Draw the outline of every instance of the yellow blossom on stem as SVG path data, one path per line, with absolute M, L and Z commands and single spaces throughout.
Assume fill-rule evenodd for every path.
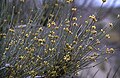
M 113 24 L 111 23 L 108 24 L 110 25 L 108 26 L 113 27 Z
M 9 29 L 10 32 L 15 32 L 15 30 L 13 29 Z
M 110 37 L 110 35 L 108 33 L 105 37 L 109 39 Z
M 77 9 L 78 8 L 74 7 L 73 6 L 72 11 L 76 11 Z
M 77 21 L 77 17 L 73 17 L 72 19 L 73 21 Z
M 10 50 L 8 49 L 10 48 L 5 48 L 6 51 Z
M 68 54 L 64 56 L 64 60 L 67 61 L 69 61 L 71 59 L 70 54 L 69 56 Z
M 52 20 L 51 25 L 55 25 L 57 24 L 53 21 Z
M 103 3 L 107 1 L 106 0 L 102 0 Z
M 117 16 L 118 20 L 120 18 L 120 14 L 118 14 Z
M 92 15 L 88 17 L 90 18 L 95 22 L 97 22 L 96 16 L 95 15 Z
M 95 30 L 96 28 L 96 26 L 92 26 L 92 29 Z

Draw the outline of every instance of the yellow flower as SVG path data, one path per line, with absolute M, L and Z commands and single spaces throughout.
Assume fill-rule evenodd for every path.
M 43 28 L 41 27 L 40 26 L 39 31 L 43 31 Z
M 77 20 L 77 17 L 73 17 L 72 20 L 75 21 Z
M 64 28 L 65 31 L 68 32 L 70 31 L 69 28 Z
M 21 2 L 25 2 L 25 0 L 20 0 Z
M 55 6 L 58 6 L 58 3 L 56 3 Z
M 73 0 L 66 0 L 67 3 L 69 3 L 73 2 Z
M 44 61 L 44 64 L 46 65 L 50 64 L 46 61 Z
M 52 17 L 54 17 L 54 15 L 52 14 L 49 15 Z
M 78 26 L 78 24 L 74 22 L 73 25 L 74 26 Z
M 108 26 L 113 27 L 113 24 L 111 23 L 108 24 L 110 25 Z
M 21 59 L 22 59 L 25 57 L 23 56 L 18 57 Z
M 120 17 L 119 13 L 117 16 L 118 20 Z
M 84 47 L 80 45 L 78 48 L 78 50 L 80 50 Z
M 10 50 L 8 49 L 10 48 L 5 48 L 6 51 Z
M 114 53 L 115 50 L 112 48 L 106 48 L 106 53 Z
M 108 33 L 105 37 L 109 39 L 110 37 L 110 35 Z
M 30 51 L 33 52 L 36 50 L 33 48 L 31 48 Z
M 105 57 L 105 61 L 108 61 L 108 59 L 109 58 Z
M 113 53 L 114 53 L 115 49 L 114 51 L 114 48 L 110 48 L 110 52 Z
M 60 28 L 57 26 L 54 28 L 57 30 Z
M 93 31 L 95 28 L 96 30 L 96 26 L 92 26 Z
M 67 43 L 66 44 L 66 49 L 69 50 L 73 50 L 75 48 L 73 47 Z
M 73 41 L 73 44 L 77 44 L 77 42 L 75 41 Z
M 54 31 L 50 31 L 50 35 L 51 33 L 52 35 L 56 33 Z
M 90 40 L 94 40 L 94 38 L 93 37 L 89 37 Z
M 97 57 L 98 57 L 98 53 L 94 52 L 93 55 Z
M 28 33 L 27 35 L 26 33 L 25 37 L 29 37 Z
M 96 41 L 96 44 L 100 44 L 100 42 L 98 38 Z
M 52 71 L 51 74 L 53 77 L 56 76 L 57 76 L 57 72 L 56 71 Z
M 76 11 L 78 9 L 74 7 L 73 6 L 72 11 Z
M 64 58 L 65 61 L 69 61 L 71 59 L 70 56 L 71 55 L 65 55 Z
M 49 29 L 51 26 L 51 24 L 49 23 L 47 25 Z
M 10 32 L 15 32 L 15 30 L 13 29 L 9 29 Z
M 92 46 L 88 46 L 89 50 L 93 50 L 93 47 Z
M 23 48 L 26 50 L 29 50 L 29 48 L 27 47 Z
M 93 19 L 94 22 L 97 22 L 96 16 L 95 15 L 92 15 L 88 17 L 92 19 Z
M 102 0 L 103 3 L 107 1 L 106 0 Z
M 70 23 L 70 21 L 66 19 L 65 23 L 68 24 Z
M 57 24 L 53 21 L 52 20 L 51 25 L 55 25 Z
M 91 32 L 92 34 L 96 34 L 98 32 L 96 30 L 92 30 Z

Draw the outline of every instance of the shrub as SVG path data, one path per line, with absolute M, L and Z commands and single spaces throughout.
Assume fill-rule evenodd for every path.
M 82 70 L 88 67 L 88 65 L 94 62 L 98 63 L 95 66 L 100 63 L 106 60 L 114 53 L 114 49 L 105 47 L 103 49 L 101 46 L 101 42 L 104 37 L 109 39 L 110 37 L 111 36 L 107 33 L 113 26 L 111 23 L 107 26 L 101 29 L 97 29 L 99 28 L 96 24 L 99 20 L 97 19 L 98 15 L 96 14 L 90 15 L 83 24 L 79 21 L 83 19 L 78 12 L 79 17 L 74 15 L 77 11 L 77 7 L 74 6 L 70 7 L 71 4 L 73 0 L 65 0 L 65 3 L 55 1 L 50 3 L 45 2 L 45 5 L 42 10 L 36 9 L 30 9 L 29 8 L 27 17 L 24 17 L 26 14 L 21 10 L 24 5 L 24 1 L 21 0 L 19 6 L 22 5 L 20 8 L 16 9 L 16 5 L 12 5 L 10 10 L 9 15 L 5 16 L 5 18 L 2 18 L 3 22 L 1 25 L 4 29 L 4 25 L 7 28 L 5 32 L 3 31 L 1 35 L 4 36 L 1 38 L 5 40 L 2 41 L 2 46 L 1 50 L 2 55 L 0 65 L 1 76 L 4 77 L 20 77 L 18 78 L 27 77 L 38 77 L 51 78 L 68 77 L 76 74 L 77 72 Z M 52 6 L 52 8 L 49 8 L 45 6 Z M 7 10 L 2 14 L 5 14 Z M 66 12 L 66 8 L 68 9 Z M 12 4 L 7 3 L 10 5 Z M 63 5 L 64 7 L 60 6 Z M 104 0 L 103 3 L 105 2 Z M 12 13 L 11 11 L 12 8 Z M 14 13 L 17 12 L 16 14 Z

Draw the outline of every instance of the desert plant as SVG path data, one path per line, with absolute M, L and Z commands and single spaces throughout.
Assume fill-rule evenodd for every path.
M 33 8 L 28 11 L 28 15 L 24 14 L 24 11 L 20 10 L 23 8 L 18 9 L 17 13 L 16 15 L 15 8 L 16 10 L 16 5 L 11 5 L 12 12 L 10 11 L 11 16 L 9 21 L 7 17 L 5 21 L 2 17 L 3 23 L 6 23 L 7 28 L 6 32 L 2 32 L 2 36 L 4 33 L 4 38 L 1 50 L 2 52 L 0 66 L 0 72 L 1 70 L 0 76 L 3 77 L 13 78 L 14 77 L 22 78 L 27 77 L 37 77 L 52 78 L 67 77 L 71 77 L 77 73 L 77 72 L 89 67 L 87 66 L 93 62 L 97 63 L 95 66 L 111 57 L 111 54 L 115 53 L 113 48 L 101 47 L 101 42 L 104 37 L 109 39 L 111 37 L 108 33 L 109 30 L 113 27 L 113 23 L 106 24 L 106 26 L 105 27 L 101 29 L 97 29 L 96 23 L 98 22 L 97 17 L 99 17 L 96 13 L 87 17 L 83 24 L 79 21 L 82 20 L 82 16 L 78 13 L 77 12 L 77 7 L 75 6 L 70 7 L 70 6 L 73 1 L 74 0 L 64 0 L 64 3 L 61 4 L 65 7 L 62 7 L 60 2 L 58 1 L 60 0 L 53 0 L 48 4 L 49 1 L 44 3 L 47 5 L 42 8 L 44 9 L 38 10 Z M 24 6 L 25 2 L 24 0 L 20 0 L 22 7 Z M 52 6 L 50 5 L 54 6 L 51 8 L 46 8 L 46 6 Z M 22 14 L 26 15 L 26 17 L 22 18 Z M 43 27 L 44 23 L 48 26 L 47 27 Z M 77 15 L 79 16 L 74 16 L 75 13 L 79 14 Z M 19 24 L 25 24 L 23 25 L 17 25 Z M 53 10 L 51 12 L 51 9 L 55 9 Z M 104 0 L 103 3 L 105 2 Z M 67 12 L 66 10 L 67 7 Z M 3 28 L 2 24 L 1 25 Z

